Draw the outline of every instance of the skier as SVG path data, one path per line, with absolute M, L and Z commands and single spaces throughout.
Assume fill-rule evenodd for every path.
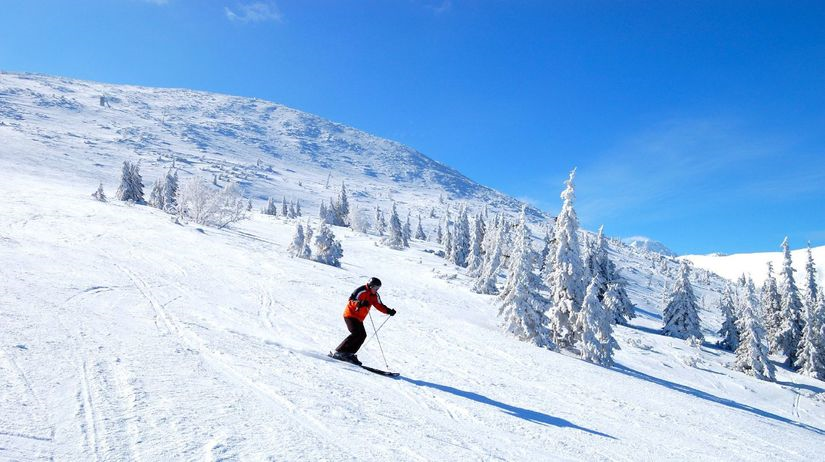
M 396 310 L 388 307 L 381 302 L 378 292 L 381 286 L 381 281 L 373 276 L 366 285 L 356 288 L 350 296 L 343 315 L 347 327 L 350 333 L 336 349 L 333 358 L 349 362 L 361 366 L 362 364 L 355 355 L 364 342 L 367 335 L 363 323 L 369 312 L 371 306 L 392 317 L 396 314 Z

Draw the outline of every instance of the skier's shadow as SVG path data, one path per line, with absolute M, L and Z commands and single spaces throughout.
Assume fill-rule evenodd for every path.
M 616 440 L 615 437 L 590 429 L 576 425 L 564 419 L 539 412 L 514 406 L 497 401 L 477 393 L 462 390 L 452 387 L 440 384 L 400 376 L 398 379 L 417 386 L 430 388 L 448 393 L 480 403 L 499 408 L 508 414 L 528 421 L 540 424 L 573 429 L 583 431 L 595 435 Z

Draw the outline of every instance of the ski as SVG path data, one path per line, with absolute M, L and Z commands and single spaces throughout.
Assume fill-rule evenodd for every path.
M 376 374 L 388 377 L 397 377 L 401 374 L 397 372 L 391 372 L 373 368 L 371 367 L 361 365 L 360 367 L 366 370 Z
M 397 377 L 401 374 L 397 372 L 391 372 L 378 369 L 367 366 L 355 364 L 345 360 L 339 359 L 334 357 L 333 353 L 330 352 L 327 356 L 333 359 L 347 364 L 351 364 L 352 366 L 356 366 L 373 373 L 384 376 L 389 377 Z

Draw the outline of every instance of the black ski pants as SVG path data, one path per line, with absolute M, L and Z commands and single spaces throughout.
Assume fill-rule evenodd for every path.
M 367 335 L 363 323 L 357 319 L 345 317 L 343 318 L 350 333 L 336 349 L 337 352 L 344 353 L 349 353 L 356 354 L 366 339 Z

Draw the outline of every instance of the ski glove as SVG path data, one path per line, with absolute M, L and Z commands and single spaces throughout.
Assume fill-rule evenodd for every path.
M 396 314 L 396 310 L 395 310 L 391 308 L 387 308 L 387 314 L 390 316 L 394 316 Z

